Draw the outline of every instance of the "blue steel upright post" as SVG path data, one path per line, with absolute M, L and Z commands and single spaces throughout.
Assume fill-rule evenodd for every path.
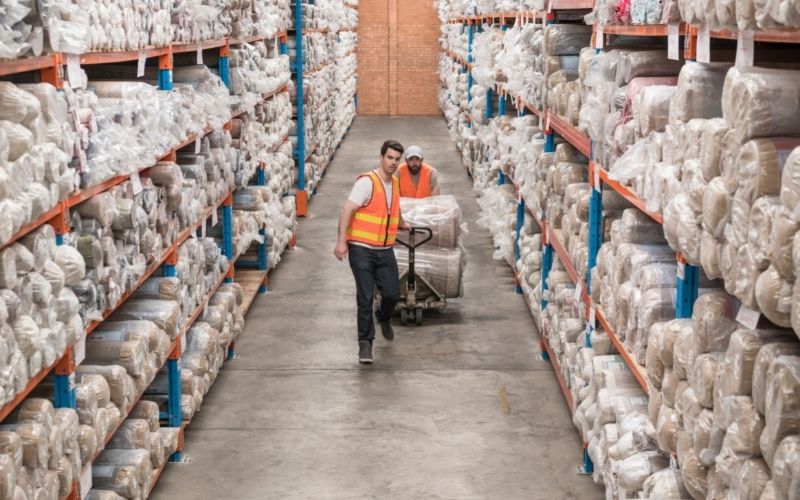
M 295 0 L 295 31 L 296 53 L 294 69 L 296 76 L 297 121 L 297 166 L 298 170 L 297 189 L 304 192 L 306 186 L 304 166 L 305 158 L 305 138 L 304 115 L 304 90 L 303 86 L 304 80 L 303 43 L 302 10 L 302 4 L 301 0 Z
M 230 88 L 231 85 L 230 80 L 230 75 L 229 58 L 230 48 L 227 42 L 224 46 L 220 47 L 219 64 L 218 69 L 220 78 L 227 88 Z

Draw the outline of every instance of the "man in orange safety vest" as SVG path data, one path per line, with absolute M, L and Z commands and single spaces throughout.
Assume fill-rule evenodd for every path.
M 431 166 L 423 161 L 423 156 L 421 148 L 415 145 L 409 147 L 406 152 L 406 162 L 402 163 L 396 172 L 400 182 L 400 194 L 403 197 L 414 198 L 424 198 L 432 196 L 438 196 L 440 193 L 437 171 Z
M 372 346 L 375 334 L 373 314 L 374 291 L 377 286 L 381 296 L 381 304 L 377 316 L 384 338 L 391 341 L 395 337 L 390 322 L 391 316 L 399 298 L 399 275 L 393 247 L 399 228 L 406 228 L 400 213 L 400 182 L 394 175 L 405 149 L 399 142 L 388 140 L 381 147 L 379 168 L 359 175 L 340 213 L 338 228 L 338 239 L 333 254 L 341 261 L 347 256 L 355 279 L 357 306 L 357 322 L 360 363 L 373 363 Z

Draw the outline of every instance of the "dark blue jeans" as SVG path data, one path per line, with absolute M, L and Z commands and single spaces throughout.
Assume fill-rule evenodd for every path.
M 373 341 L 375 334 L 375 327 L 373 317 L 373 310 L 374 292 L 376 287 L 380 292 L 382 300 L 380 308 L 377 314 L 379 322 L 385 322 L 390 320 L 392 313 L 399 299 L 399 278 L 397 264 L 393 250 L 376 250 L 357 245 L 349 244 L 349 263 L 356 282 L 358 341 Z

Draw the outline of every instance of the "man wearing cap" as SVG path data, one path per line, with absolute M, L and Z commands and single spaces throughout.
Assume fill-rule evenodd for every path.
M 406 161 L 399 166 L 397 171 L 397 175 L 400 182 L 400 196 L 410 198 L 424 198 L 432 196 L 437 196 L 441 193 L 438 184 L 438 178 L 436 170 L 428 164 L 423 162 L 423 156 L 421 148 L 415 145 L 407 147 L 406 156 Z

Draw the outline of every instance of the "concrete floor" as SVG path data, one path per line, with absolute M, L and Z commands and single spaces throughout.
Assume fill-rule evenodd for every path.
M 187 464 L 169 464 L 154 491 L 155 499 L 284 499 L 601 499 L 604 493 L 589 478 L 575 474 L 581 459 L 581 444 L 549 363 L 539 360 L 538 335 L 522 297 L 513 293 L 514 277 L 507 264 L 492 260 L 492 243 L 487 231 L 477 226 L 478 207 L 466 172 L 440 118 L 398 118 L 358 117 L 310 205 L 310 218 L 299 222 L 297 249 L 288 251 L 270 278 L 270 294 L 259 297 L 248 315 L 245 337 L 236 345 L 240 358 L 227 363 L 186 435 Z M 357 174 L 377 166 L 380 145 L 387 137 L 422 146 L 428 161 L 439 169 L 443 192 L 457 195 L 469 228 L 465 295 L 441 314 L 428 314 L 423 327 L 395 325 L 397 337 L 392 344 L 377 336 L 374 351 L 377 363 L 369 368 L 357 365 L 355 286 L 348 264 L 333 258 L 338 212 Z

